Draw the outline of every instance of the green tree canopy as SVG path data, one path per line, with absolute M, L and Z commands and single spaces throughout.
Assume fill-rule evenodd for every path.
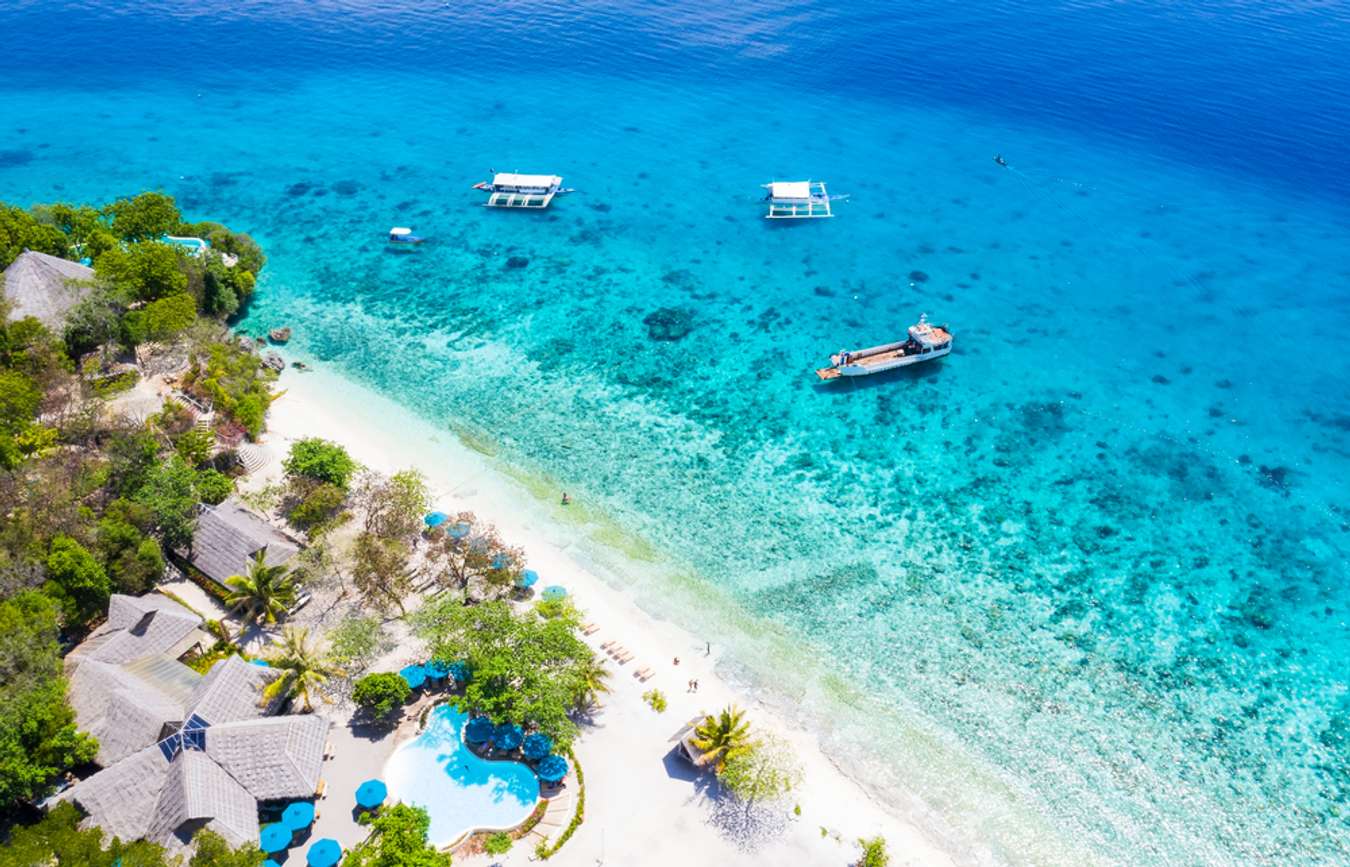
M 66 258 L 69 253 L 69 239 L 59 228 L 41 223 L 32 212 L 16 207 L 0 203 L 0 270 L 6 267 L 26 249 Z
M 176 453 L 148 468 L 144 475 L 144 480 L 132 497 L 135 502 L 145 507 L 153 517 L 154 525 L 170 549 L 186 546 L 191 540 L 195 508 L 199 500 L 195 489 L 196 473 Z
M 34 825 L 15 828 L 7 843 L 0 847 L 0 867 L 109 867 L 166 867 L 170 864 L 161 846 L 144 841 L 123 842 L 115 838 L 105 846 L 103 830 L 98 828 L 80 829 L 82 816 L 77 808 L 66 802 L 56 806 Z M 251 867 L 259 862 L 238 862 L 238 867 Z M 221 862 L 221 867 L 237 867 L 234 863 Z M 194 867 L 206 867 L 193 861 Z M 218 862 L 206 862 L 214 866 Z
M 130 242 L 139 242 L 155 240 L 175 231 L 181 223 L 181 216 L 174 200 L 171 196 L 156 192 L 144 192 L 133 197 L 116 199 L 103 210 L 111 219 L 112 232 L 120 239 Z
M 283 465 L 287 474 L 331 484 L 346 490 L 358 466 L 341 445 L 319 438 L 305 438 L 294 442 Z
M 744 718 L 744 712 L 734 706 L 727 706 L 717 716 L 709 715 L 695 728 L 693 743 L 702 753 L 701 763 L 712 765 L 720 775 L 727 763 L 733 759 L 749 753 L 755 745 L 750 735 L 750 724 Z
M 103 567 L 85 547 L 69 536 L 59 535 L 52 540 L 47 561 L 48 581 L 44 589 L 61 607 L 64 623 L 69 626 L 77 626 L 85 624 L 106 611 L 111 590 L 111 584 Z
M 281 672 L 281 676 L 271 682 L 264 690 L 263 694 L 266 699 L 272 699 L 279 695 L 301 699 L 304 712 L 312 711 L 312 696 L 325 686 L 330 677 L 341 675 L 341 671 L 316 642 L 310 640 L 308 628 L 287 625 L 277 648 L 267 658 L 273 669 Z
M 862 851 L 856 867 L 888 867 L 890 859 L 884 838 L 879 835 L 869 839 L 860 837 L 858 844 Z
M 158 242 L 148 241 L 111 249 L 99 256 L 94 265 L 96 274 L 131 301 L 151 301 L 184 292 L 188 286 L 188 278 L 184 265 L 185 254 L 177 247 Z
M 352 698 L 355 703 L 377 717 L 383 717 L 404 704 L 411 695 L 411 688 L 400 674 L 389 672 L 369 674 L 355 682 L 352 694 Z
M 327 635 L 332 659 L 340 666 L 349 671 L 363 669 L 380 651 L 382 645 L 386 640 L 381 622 L 376 617 L 348 617 L 335 626 Z
M 493 601 L 467 607 L 447 594 L 413 614 L 416 631 L 432 645 L 435 658 L 447 661 L 466 660 L 473 674 L 458 701 L 462 709 L 489 715 L 496 723 L 511 722 L 540 729 L 562 746 L 570 744 L 578 729 L 568 713 L 588 701 L 593 651 L 576 636 L 577 622 L 574 615 L 545 619 L 530 610 L 516 614 L 505 601 Z
M 195 852 L 188 862 L 188 867 L 261 867 L 267 856 L 255 845 L 247 843 L 235 849 L 219 834 L 210 830 L 201 830 L 194 836 Z
M 273 624 L 293 605 L 298 594 L 294 577 L 284 565 L 271 566 L 266 563 L 267 547 L 263 547 L 251 558 L 244 573 L 228 577 L 225 581 L 227 589 L 226 602 L 236 610 L 241 612 L 247 622 Z
M 67 702 L 57 638 L 57 612 L 54 603 L 39 592 L 25 591 L 0 602 L 0 815 L 11 815 L 16 803 L 44 798 L 59 774 L 80 763 L 92 760 L 97 750 L 96 742 L 76 730 L 73 712 Z
M 424 809 L 400 803 L 384 809 L 372 824 L 372 835 L 347 855 L 342 862 L 347 867 L 449 867 L 452 857 L 448 854 L 439 852 L 427 844 L 427 832 L 429 828 L 429 817 Z

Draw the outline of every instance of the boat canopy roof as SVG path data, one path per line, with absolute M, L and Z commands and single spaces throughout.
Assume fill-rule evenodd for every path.
M 775 181 L 769 184 L 772 199 L 808 199 L 811 195 L 811 181 L 805 181 L 787 182 Z
M 921 315 L 919 322 L 908 328 L 909 336 L 923 346 L 932 347 L 943 345 L 951 340 L 951 336 L 944 328 L 932 326 L 927 320 L 926 315 Z
M 493 179 L 493 186 L 504 187 L 547 188 L 561 184 L 563 178 L 553 175 L 506 173 L 497 173 Z
M 407 227 L 392 227 L 388 233 L 392 236 L 404 236 L 412 234 L 412 229 Z

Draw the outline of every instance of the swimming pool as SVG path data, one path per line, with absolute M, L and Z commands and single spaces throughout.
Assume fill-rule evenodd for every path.
M 384 767 L 391 801 L 398 800 L 425 808 L 430 815 L 429 842 L 437 846 L 449 844 L 469 830 L 507 829 L 517 825 L 529 816 L 538 800 L 539 784 L 534 772 L 524 764 L 512 761 L 489 761 L 476 756 L 463 742 L 461 733 L 468 716 L 445 703 L 432 709 L 422 732 L 414 739 L 399 746 Z

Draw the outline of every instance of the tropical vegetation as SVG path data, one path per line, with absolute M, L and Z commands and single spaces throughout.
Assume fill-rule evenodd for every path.
M 857 867 L 888 867 L 890 859 L 884 838 L 879 835 L 871 838 L 859 838 L 858 844 L 862 851 L 859 859 L 856 863 Z
M 729 706 L 716 715 L 708 715 L 695 728 L 692 742 L 701 752 L 700 763 L 712 766 L 717 773 L 722 773 L 728 762 L 753 750 L 754 742 L 750 735 L 750 726 L 743 711 L 733 706 Z
M 347 867 L 449 867 L 452 856 L 438 851 L 427 843 L 427 832 L 431 823 L 424 808 L 398 803 L 383 810 L 371 824 L 372 833 L 369 838 L 347 854 L 342 863 Z
M 288 700 L 300 699 L 304 713 L 312 711 L 312 697 L 320 692 L 329 679 L 342 673 L 320 646 L 319 642 L 310 639 L 308 627 L 288 626 L 283 631 L 280 642 L 266 657 L 270 667 L 281 674 L 263 690 L 263 698 L 269 701 L 281 696 Z
M 386 672 L 369 674 L 355 682 L 352 693 L 352 700 L 374 717 L 384 717 L 405 703 L 411 695 L 411 688 L 401 675 L 395 673 Z
M 249 559 L 247 572 L 226 577 L 226 604 L 241 615 L 247 623 L 256 624 L 262 623 L 273 624 L 293 606 L 299 593 L 294 577 L 285 565 L 268 565 L 266 561 L 267 551 L 265 545 Z

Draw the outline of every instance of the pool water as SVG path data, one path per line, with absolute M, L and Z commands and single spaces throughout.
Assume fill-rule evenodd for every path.
M 431 711 L 425 727 L 418 737 L 400 746 L 386 763 L 385 774 L 391 800 L 425 807 L 430 817 L 429 842 L 439 847 L 453 842 L 466 832 L 477 829 L 506 829 L 518 825 L 530 815 L 538 799 L 539 785 L 534 772 L 524 764 L 511 761 L 488 761 L 476 755 L 464 744 L 461 733 L 468 716 L 449 705 L 440 705 Z

